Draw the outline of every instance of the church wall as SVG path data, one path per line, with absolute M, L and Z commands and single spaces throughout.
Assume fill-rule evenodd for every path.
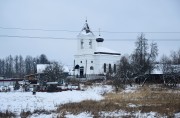
M 106 70 L 107 73 L 109 69 L 109 64 L 111 64 L 111 68 L 113 69 L 114 64 L 118 64 L 117 63 L 120 59 L 120 55 L 97 55 L 96 57 L 96 61 L 97 59 L 99 63 L 98 64 L 95 70 L 98 72 L 96 73 L 105 74 L 104 69 L 104 63 L 106 64 L 106 68 L 107 72 Z

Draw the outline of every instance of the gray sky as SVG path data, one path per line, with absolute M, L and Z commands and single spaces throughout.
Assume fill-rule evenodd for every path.
M 104 46 L 117 51 L 122 54 L 129 54 L 133 51 L 135 47 L 134 43 L 139 33 L 108 33 L 102 31 L 117 32 L 180 32 L 180 0 L 0 0 L 0 48 L 0 57 L 3 58 L 9 55 L 24 55 L 22 56 L 30 55 L 35 57 L 43 53 L 47 55 L 50 60 L 54 60 L 61 61 L 62 63 L 71 65 L 73 62 L 73 55 L 75 54 L 77 47 L 77 41 L 75 39 L 79 32 L 50 31 L 34 30 L 5 29 L 1 27 L 8 28 L 38 29 L 55 30 L 59 30 L 80 31 L 84 25 L 86 17 L 87 17 L 90 28 L 94 31 L 98 31 L 99 28 L 102 30 L 101 35 L 105 38 Z M 159 47 L 159 57 L 163 54 L 168 54 L 172 50 L 178 50 L 180 47 L 180 33 L 145 33 L 146 38 L 153 39 L 154 42 L 157 42 Z M 69 38 L 71 39 L 52 39 L 36 38 L 2 37 L 2 35 L 15 36 L 45 37 Z M 99 32 L 94 32 L 97 36 Z M 119 39 L 125 39 L 123 40 L 117 40 Z M 149 43 L 152 42 L 150 39 Z

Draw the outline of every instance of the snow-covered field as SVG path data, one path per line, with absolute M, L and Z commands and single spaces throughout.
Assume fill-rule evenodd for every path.
M 84 88 L 83 87 L 83 91 L 75 91 L 77 90 L 58 92 L 51 93 L 43 92 L 37 92 L 36 95 L 31 94 L 33 93 L 31 92 L 12 91 L 10 92 L 0 92 L 0 110 L 1 112 L 5 112 L 7 110 L 16 113 L 17 117 L 20 117 L 20 113 L 23 111 L 29 111 L 33 112 L 35 110 L 48 110 L 46 111 L 55 110 L 60 105 L 68 103 L 76 102 L 80 102 L 84 100 L 101 100 L 105 97 L 101 96 L 105 93 L 112 92 L 113 90 L 112 86 L 106 85 L 93 85 L 95 86 L 91 86 Z M 147 118 L 152 118 L 158 115 L 157 114 L 156 112 L 143 113 L 140 111 L 136 112 L 138 111 L 132 113 L 121 110 L 117 110 L 119 111 L 104 112 L 100 112 L 102 118 L 103 117 L 122 117 L 127 115 L 131 116 L 132 115 L 138 118 L 140 117 Z M 68 118 L 92 118 L 93 116 L 92 114 L 87 112 L 83 112 L 78 114 L 72 114 L 67 112 L 64 116 Z M 60 114 L 55 113 L 57 112 L 53 112 L 50 114 L 46 114 L 40 113 L 42 114 L 35 113 L 30 116 L 30 118 L 55 118 L 59 117 Z M 131 87 L 127 86 L 125 90 L 121 91 L 125 93 L 130 93 L 134 92 L 139 88 L 136 86 Z M 129 107 L 135 107 L 137 106 L 133 104 L 129 104 Z M 180 114 L 178 113 L 174 116 L 178 118 Z
M 19 114 L 22 110 L 27 111 L 32 111 L 39 109 L 51 110 L 55 110 L 57 107 L 59 105 L 72 102 L 79 102 L 85 100 L 99 100 L 103 99 L 102 95 L 103 93 L 112 91 L 112 87 L 110 86 L 93 86 L 95 87 L 90 87 L 86 88 L 82 91 L 75 91 L 77 90 L 70 91 L 56 92 L 52 93 L 42 92 L 37 92 L 36 95 L 32 95 L 32 92 L 22 92 L 18 91 L 8 92 L 1 92 L 0 95 L 0 110 L 1 112 L 5 112 L 7 110 Z

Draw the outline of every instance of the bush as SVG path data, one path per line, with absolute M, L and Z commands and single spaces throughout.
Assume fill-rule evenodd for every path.
M 18 82 L 17 80 L 14 87 L 14 90 L 18 90 L 20 87 L 19 83 Z
M 49 85 L 47 88 L 47 92 L 56 92 L 57 90 L 57 85 Z
M 0 118 L 11 118 L 15 117 L 15 113 L 9 112 L 11 111 L 6 110 L 6 112 L 5 113 L 1 112 L 0 113 Z
M 23 110 L 20 114 L 21 118 L 26 118 L 31 115 L 32 115 L 31 111 L 25 111 Z

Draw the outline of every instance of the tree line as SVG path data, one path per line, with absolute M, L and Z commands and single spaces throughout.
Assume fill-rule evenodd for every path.
M 36 71 L 36 64 L 49 64 L 50 62 L 45 54 L 41 54 L 41 55 L 37 57 L 28 56 L 27 55 L 24 59 L 22 55 L 17 55 L 13 57 L 14 56 L 10 55 L 7 57 L 3 59 L 0 59 L 0 76 L 3 76 L 7 78 L 23 78 L 25 75 L 32 74 L 36 73 L 37 69 Z

